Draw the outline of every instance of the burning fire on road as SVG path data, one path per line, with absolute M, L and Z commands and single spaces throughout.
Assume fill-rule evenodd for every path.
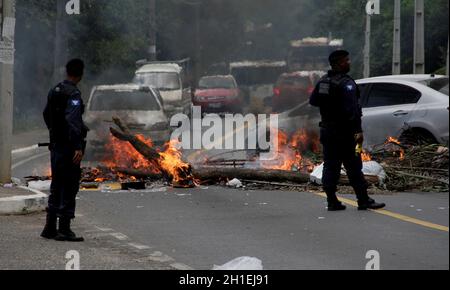
M 305 129 L 301 129 L 293 134 L 291 138 L 284 132 L 278 129 L 278 144 L 275 156 L 272 156 L 272 160 L 261 161 L 261 167 L 265 169 L 275 170 L 294 171 L 292 170 L 301 171 L 307 173 L 311 173 L 317 164 L 305 155 L 308 153 L 320 154 L 320 143 L 318 135 L 312 132 L 309 132 Z
M 102 162 L 103 166 L 107 168 L 116 175 L 116 179 L 122 181 L 137 181 L 137 177 L 130 175 L 131 170 L 139 171 L 141 175 L 145 173 L 151 175 L 165 177 L 171 181 L 172 185 L 177 186 L 185 186 L 190 187 L 194 185 L 194 181 L 189 173 L 191 169 L 189 164 L 183 161 L 181 151 L 177 149 L 177 145 L 178 141 L 173 140 L 165 144 L 164 150 L 154 149 L 159 154 L 159 158 L 151 160 L 147 159 L 132 146 L 131 143 L 122 141 L 111 135 L 105 149 L 107 157 Z M 134 136 L 141 142 L 150 148 L 154 148 L 152 140 L 141 135 Z M 103 182 L 109 179 L 104 177 L 100 177 L 94 180 L 97 182 Z M 97 168 L 97 173 L 100 173 Z
M 399 146 L 398 152 L 397 150 L 396 152 L 395 150 L 394 155 L 397 155 L 398 153 L 400 161 L 403 161 L 405 158 L 405 151 L 402 146 L 401 142 L 397 139 L 393 137 L 388 137 L 388 138 L 385 144 L 387 145 L 390 144 L 394 144 Z
M 311 173 L 322 161 L 319 135 L 304 129 L 299 130 L 290 136 L 283 131 L 278 132 L 278 148 L 274 152 L 275 156 L 269 160 L 245 160 L 235 161 L 225 160 L 216 162 L 205 157 L 196 159 L 194 168 L 187 162 L 183 160 L 183 152 L 179 150 L 179 142 L 174 140 L 167 143 L 161 148 L 156 148 L 151 139 L 141 135 L 133 135 L 119 119 L 114 121 L 121 131 L 111 128 L 111 135 L 104 149 L 105 156 L 100 165 L 94 168 L 83 168 L 82 188 L 100 188 L 117 183 L 117 189 L 145 189 L 151 183 L 158 181 L 174 187 L 189 188 L 202 184 L 221 184 L 235 178 L 250 182 L 259 181 L 269 183 L 289 182 L 295 184 L 305 184 L 309 182 Z M 388 172 L 387 187 L 397 190 L 413 185 L 429 188 L 430 184 L 440 190 L 448 185 L 448 149 L 439 145 L 417 146 L 410 146 L 402 145 L 400 141 L 393 137 L 388 137 L 386 142 L 375 147 L 369 152 L 363 151 L 362 160 L 369 163 L 373 161 L 378 162 Z M 26 177 L 28 181 L 39 180 L 48 180 L 52 174 L 49 167 L 46 179 L 35 176 Z M 391 178 L 400 174 L 402 178 Z M 399 180 L 404 180 L 404 183 L 399 184 Z

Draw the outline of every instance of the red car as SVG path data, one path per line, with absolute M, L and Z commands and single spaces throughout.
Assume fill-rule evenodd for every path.
M 229 75 L 220 75 L 218 76 L 207 76 L 200 79 L 198 89 L 194 92 L 193 102 L 194 106 L 201 106 L 203 112 L 209 113 L 218 112 L 223 112 L 242 113 L 243 101 L 242 95 L 233 76 Z
M 313 91 L 316 84 L 322 76 L 326 74 L 326 72 L 316 71 L 300 71 L 298 72 L 286 73 L 281 75 L 278 79 L 273 90 L 274 92 L 272 102 L 273 111 L 279 113 L 290 109 L 304 102 L 308 101 L 310 96 Z

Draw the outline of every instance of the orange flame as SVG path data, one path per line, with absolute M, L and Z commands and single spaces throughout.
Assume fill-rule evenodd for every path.
M 365 151 L 363 151 L 361 155 L 362 160 L 363 162 L 367 162 L 372 161 L 372 156 L 370 155 L 371 154 Z
M 317 134 L 313 132 L 309 132 L 305 129 L 303 128 L 294 133 L 289 143 L 289 146 L 298 150 L 301 152 L 311 151 L 315 153 L 319 153 L 320 151 L 320 142 L 319 138 Z
M 289 171 L 293 169 L 294 165 L 299 163 L 302 155 L 297 154 L 295 151 L 288 147 L 288 138 L 287 134 L 280 130 L 278 130 L 278 147 L 272 159 L 268 161 L 262 161 L 261 166 L 266 169 L 278 170 L 282 170 Z
M 152 163 L 145 158 L 138 152 L 135 149 L 130 143 L 121 141 L 111 135 L 110 139 L 105 148 L 108 155 L 106 159 L 103 162 L 104 165 L 111 169 L 118 168 L 126 168 L 141 169 L 143 168 L 148 169 L 152 172 L 159 173 L 155 168 Z M 137 135 L 136 137 L 143 142 L 153 148 L 153 143 L 150 139 L 146 139 L 143 135 Z
M 388 137 L 387 142 L 388 143 L 393 143 L 399 145 L 401 145 L 400 141 L 397 139 L 393 137 Z
M 182 160 L 182 153 L 176 147 L 181 143 L 177 140 L 172 140 L 166 144 L 166 150 L 160 153 L 161 157 L 159 163 L 162 168 L 173 177 L 173 181 L 177 183 L 181 181 L 185 180 L 186 176 L 182 176 L 183 172 L 189 172 L 190 165 Z
M 388 138 L 385 144 L 393 143 L 394 144 L 401 146 L 402 145 L 400 141 L 397 139 L 393 137 L 388 137 Z M 401 147 L 400 146 L 399 154 L 399 160 L 402 161 L 405 159 L 405 150 Z
M 281 130 L 278 130 L 278 147 L 276 152 L 272 159 L 268 161 L 262 161 L 261 166 L 266 169 L 277 170 L 291 171 L 296 168 L 299 170 L 306 170 L 311 173 L 316 165 L 310 160 L 304 157 L 304 152 L 311 151 L 316 153 L 320 151 L 320 142 L 317 135 L 309 132 L 305 129 L 300 129 L 291 136 L 290 140 L 286 133 Z
M 164 152 L 159 152 L 160 157 L 159 160 L 155 160 L 156 164 L 148 160 L 135 149 L 130 143 L 121 141 L 111 135 L 109 142 L 106 147 L 106 150 L 111 154 L 103 163 L 113 171 L 116 168 L 129 168 L 138 169 L 154 173 L 161 173 L 161 169 L 169 175 L 174 183 L 179 183 L 191 177 L 186 175 L 190 170 L 190 165 L 182 160 L 182 153 L 177 148 L 179 141 L 175 140 L 166 143 Z M 147 139 L 142 135 L 137 135 L 136 137 L 150 147 L 153 147 L 153 143 L 151 139 Z M 127 176 L 116 171 L 115 173 L 119 179 L 123 179 Z M 136 180 L 136 177 L 131 177 L 131 180 Z

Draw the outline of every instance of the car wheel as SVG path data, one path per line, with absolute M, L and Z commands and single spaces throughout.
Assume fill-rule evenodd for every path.
M 399 139 L 400 142 L 405 145 L 416 146 L 428 145 L 432 144 L 436 144 L 438 143 L 435 137 L 428 131 L 424 129 L 417 128 L 413 128 L 403 132 Z

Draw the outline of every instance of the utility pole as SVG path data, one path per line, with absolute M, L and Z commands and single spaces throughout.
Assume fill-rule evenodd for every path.
M 415 0 L 415 28 L 414 35 L 415 33 L 414 44 L 414 74 L 425 74 L 425 57 L 424 34 L 424 0 Z
M 66 17 L 67 19 L 66 6 L 66 1 L 57 0 L 57 11 L 55 28 L 54 53 L 54 63 L 53 78 L 53 82 L 56 83 L 60 81 L 65 77 L 65 73 L 64 66 L 68 59 L 68 46 L 67 35 L 68 31 Z
M 149 0 L 149 11 L 150 23 L 149 44 L 149 52 L 148 50 L 149 56 L 149 60 L 154 62 L 157 58 L 157 46 L 156 33 L 157 29 L 156 28 L 156 0 Z
M 11 181 L 11 160 L 13 119 L 13 105 L 14 83 L 14 45 L 15 23 L 15 0 L 0 0 L 0 183 L 7 183 Z
M 393 75 L 397 75 L 401 74 L 401 0 L 395 0 L 394 17 L 394 25 L 393 48 L 393 64 L 392 73 Z
M 196 25 L 195 30 L 196 46 L 195 51 L 196 49 L 196 83 L 200 79 L 202 72 L 201 73 L 202 67 L 202 55 L 201 34 L 201 21 L 200 23 L 201 17 L 201 7 L 200 3 L 198 3 L 194 5 L 195 13 L 195 21 Z
M 366 21 L 365 41 L 364 54 L 364 68 L 363 77 L 365 78 L 369 78 L 370 76 L 370 66 L 371 40 L 371 17 L 373 17 L 369 14 L 367 14 Z
M 448 41 L 447 51 L 446 66 L 446 75 L 449 76 L 449 43 Z

